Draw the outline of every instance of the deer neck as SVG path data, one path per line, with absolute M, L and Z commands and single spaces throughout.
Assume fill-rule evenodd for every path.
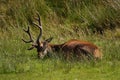
M 52 50 L 53 51 L 57 52 L 61 51 L 62 47 L 64 44 L 49 44 Z

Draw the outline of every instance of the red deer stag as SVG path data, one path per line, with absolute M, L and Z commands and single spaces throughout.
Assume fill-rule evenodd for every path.
M 81 57 L 81 55 L 84 55 L 88 57 L 88 55 L 93 57 L 95 59 L 102 59 L 102 54 L 97 46 L 89 42 L 77 40 L 76 39 L 72 39 L 62 44 L 50 44 L 50 40 L 51 42 L 52 38 L 47 39 L 43 41 L 40 41 L 40 39 L 42 35 L 42 27 L 39 14 L 37 14 L 38 18 L 36 19 L 38 22 L 38 24 L 33 22 L 34 25 L 39 28 L 40 32 L 38 36 L 36 41 L 34 41 L 31 35 L 29 27 L 28 26 L 28 30 L 24 30 L 29 36 L 30 37 L 30 41 L 25 41 L 27 40 L 21 39 L 26 43 L 31 43 L 32 41 L 32 47 L 31 47 L 27 50 L 33 50 L 31 49 L 36 48 L 38 53 L 38 57 L 40 58 L 44 58 L 48 53 L 53 52 L 57 52 L 61 51 L 63 55 L 64 55 L 66 59 L 70 58 L 72 52 L 72 56 L 75 55 L 73 56 Z

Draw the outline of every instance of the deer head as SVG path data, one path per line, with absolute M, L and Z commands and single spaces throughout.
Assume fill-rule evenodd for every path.
M 25 33 L 27 33 L 29 36 L 30 40 L 28 41 L 27 41 L 23 39 L 22 40 L 26 43 L 32 43 L 32 45 L 29 49 L 28 47 L 28 50 L 31 50 L 35 48 L 37 49 L 39 59 L 40 58 L 44 58 L 45 54 L 46 56 L 47 54 L 50 50 L 49 43 L 53 38 L 51 37 L 43 41 L 40 40 L 42 36 L 42 31 L 43 31 L 40 18 L 40 15 L 37 13 L 38 18 L 36 18 L 34 19 L 38 21 L 38 24 L 34 22 L 33 23 L 34 26 L 38 27 L 40 32 L 36 40 L 37 41 L 33 40 L 33 39 L 30 32 L 30 28 L 29 25 L 27 30 L 25 30 L 23 29 Z

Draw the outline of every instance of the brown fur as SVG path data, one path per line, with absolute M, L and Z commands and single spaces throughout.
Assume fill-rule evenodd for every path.
M 102 59 L 102 54 L 96 45 L 93 44 L 89 42 L 77 40 L 75 39 L 71 39 L 73 40 L 69 40 L 69 41 L 62 44 L 57 45 L 51 44 L 49 44 L 49 49 L 50 47 L 53 52 L 55 51 L 57 52 L 61 51 L 64 52 L 64 56 L 67 58 L 70 58 L 71 54 L 75 55 L 76 56 L 81 57 L 81 55 L 90 55 L 94 57 L 95 58 Z

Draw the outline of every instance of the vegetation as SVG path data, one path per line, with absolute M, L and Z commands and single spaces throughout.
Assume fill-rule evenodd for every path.
M 119 80 L 120 78 L 119 73 L 120 75 L 120 28 L 120 1 L 118 0 L 0 0 L 0 80 L 36 80 L 92 80 Z M 53 43 L 62 43 L 70 39 L 79 39 L 92 42 L 101 48 L 101 50 L 103 53 L 103 58 L 100 62 L 78 61 L 65 61 L 57 57 L 53 57 L 42 60 L 38 59 L 36 55 L 36 50 L 29 51 L 25 50 L 31 45 L 27 45 L 25 44 L 21 41 L 22 37 L 27 38 L 22 29 L 27 27 L 29 25 L 31 29 L 32 35 L 36 38 L 38 30 L 32 25 L 33 18 L 36 14 L 36 12 L 39 12 L 41 16 L 43 28 L 43 36 L 42 38 L 43 40 L 51 36 L 55 37 L 54 38 L 52 42 Z

